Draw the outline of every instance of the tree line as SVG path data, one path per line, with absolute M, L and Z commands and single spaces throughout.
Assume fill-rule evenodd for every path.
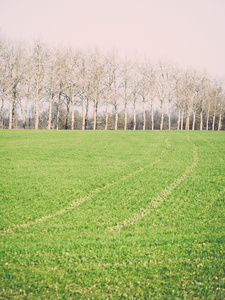
M 58 47 L 53 49 L 40 40 L 36 40 L 32 44 L 10 41 L 0 36 L 0 128 L 65 129 L 93 129 L 113 129 L 152 130 L 156 129 L 199 130 L 224 130 L 225 112 L 225 81 L 220 78 L 212 78 L 206 71 L 202 72 L 189 68 L 184 70 L 178 66 L 165 61 L 160 61 L 153 63 L 147 59 L 133 60 L 119 57 L 115 50 L 104 54 L 98 50 L 87 50 Z

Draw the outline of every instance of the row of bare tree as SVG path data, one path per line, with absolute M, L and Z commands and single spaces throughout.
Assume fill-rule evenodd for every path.
M 80 129 L 97 129 L 98 121 L 104 119 L 104 130 L 118 128 L 119 116 L 123 121 L 123 130 L 128 129 L 128 117 L 132 119 L 132 130 L 137 129 L 137 113 L 142 115 L 142 129 L 146 130 L 146 114 L 150 120 L 150 129 L 155 130 L 155 112 L 159 110 L 160 116 L 159 129 L 168 129 L 187 130 L 192 129 L 221 130 L 225 111 L 225 91 L 224 80 L 217 78 L 212 78 L 205 72 L 201 72 L 191 69 L 182 69 L 167 62 L 152 63 L 148 60 L 134 61 L 119 58 L 115 51 L 105 54 L 97 50 L 87 51 L 59 47 L 55 49 L 46 46 L 42 41 L 38 40 L 31 45 L 9 41 L 0 37 L 0 128 L 16 128 L 19 119 L 23 128 L 27 126 L 28 119 L 32 120 L 34 128 L 58 129 L 62 128 L 62 112 L 64 116 L 64 123 L 63 128 L 72 130 L 77 128 L 75 122 L 79 119 L 81 124 Z M 171 126 L 171 116 L 176 116 L 176 126 Z M 46 119 L 46 123 L 43 123 L 42 117 Z M 165 126 L 165 113 L 167 121 Z

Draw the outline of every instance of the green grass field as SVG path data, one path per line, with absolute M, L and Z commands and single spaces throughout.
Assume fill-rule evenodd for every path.
M 116 131 L 16 131 L 0 130 L 0 167 L 1 176 L 0 187 L 1 205 L 0 238 L 1 260 L 0 273 L 0 299 L 201 299 L 225 299 L 225 206 L 225 132 Z

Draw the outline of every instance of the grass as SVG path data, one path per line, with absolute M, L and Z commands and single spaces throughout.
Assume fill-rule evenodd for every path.
M 0 135 L 0 144 L 1 181 L 0 185 L 1 205 L 0 235 L 1 263 L 0 271 L 1 285 L 0 299 L 175 299 L 225 299 L 224 249 L 225 235 L 224 229 L 225 169 L 225 132 L 177 132 L 85 131 L 15 131 L 1 130 Z

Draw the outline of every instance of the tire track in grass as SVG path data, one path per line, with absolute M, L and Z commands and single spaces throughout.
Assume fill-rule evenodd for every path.
M 200 217 L 201 216 L 212 208 L 215 204 L 218 199 L 220 199 L 221 195 L 223 195 L 224 192 L 225 194 L 225 186 L 221 191 L 214 195 L 214 197 L 212 201 L 203 209 L 197 214 L 196 213 L 196 218 Z M 177 197 L 175 201 L 170 205 L 170 211 L 174 211 L 173 210 L 175 207 L 178 212 L 179 210 L 180 205 L 182 205 L 179 198 Z M 165 215 L 169 213 L 167 212 L 166 212 L 160 216 L 163 217 L 161 218 L 165 217 L 167 216 Z M 209 223 L 213 221 L 213 219 L 209 220 L 211 221 L 208 221 Z
M 187 178 L 187 177 L 193 170 L 198 163 L 198 159 L 197 146 L 193 143 L 195 142 L 191 141 L 189 136 L 187 136 L 188 140 L 192 143 L 194 148 L 193 151 L 193 156 L 194 160 L 192 165 L 187 168 L 186 171 L 171 184 L 161 191 L 151 202 L 146 208 L 141 210 L 141 212 L 135 214 L 130 218 L 125 220 L 113 227 L 108 228 L 108 230 L 113 231 L 120 231 L 123 227 L 131 225 L 137 222 L 143 218 L 147 215 L 152 212 L 152 210 L 160 205 L 175 188 L 183 181 Z
M 220 197 L 225 191 L 225 186 L 221 191 L 216 194 L 218 195 L 214 195 L 214 199 L 209 203 L 210 204 L 206 206 L 205 209 L 198 213 L 196 216 L 197 217 L 201 216 L 201 215 L 207 211 L 212 207 L 214 206 L 214 204 Z M 212 150 L 215 147 L 215 144 L 214 147 L 213 147 L 211 143 L 209 143 L 209 141 L 205 139 L 201 136 L 200 137 L 204 142 L 208 142 L 207 143 Z M 218 158 L 224 162 L 224 160 L 221 156 Z M 221 154 L 219 149 L 218 152 L 219 153 Z
M 198 139 L 199 137 L 202 141 L 207 142 L 207 143 L 211 149 L 212 148 L 216 147 L 215 146 L 214 144 L 214 147 L 212 147 L 212 143 L 209 142 L 209 140 L 207 140 L 201 136 L 199 134 Z M 221 161 L 222 160 L 224 163 L 224 159 L 220 156 L 222 155 L 218 155 L 221 157 L 219 157 Z
M 220 199 L 220 197 L 225 191 L 225 187 L 215 196 L 214 197 L 213 201 L 210 202 L 209 205 L 208 205 L 204 208 L 205 209 L 201 211 L 195 216 L 197 217 L 201 216 L 203 213 L 207 212 L 210 208 L 214 206 L 215 202 L 219 199 Z
M 72 202 L 66 207 L 60 210 L 48 215 L 34 220 L 29 222 L 15 225 L 5 228 L 0 229 L 2 233 L 6 233 L 12 231 L 17 228 L 23 228 L 45 221 L 49 219 L 63 214 L 73 209 L 92 197 L 94 195 L 97 193 L 102 191 L 107 188 L 120 183 L 121 182 L 143 171 L 144 170 L 153 166 L 159 162 L 164 154 L 168 149 L 171 146 L 169 142 L 169 138 L 167 138 L 166 141 L 166 146 L 161 153 L 154 162 L 151 163 L 134 171 L 127 175 L 114 182 L 114 181 L 111 182 L 100 188 L 95 189 L 85 196 Z

